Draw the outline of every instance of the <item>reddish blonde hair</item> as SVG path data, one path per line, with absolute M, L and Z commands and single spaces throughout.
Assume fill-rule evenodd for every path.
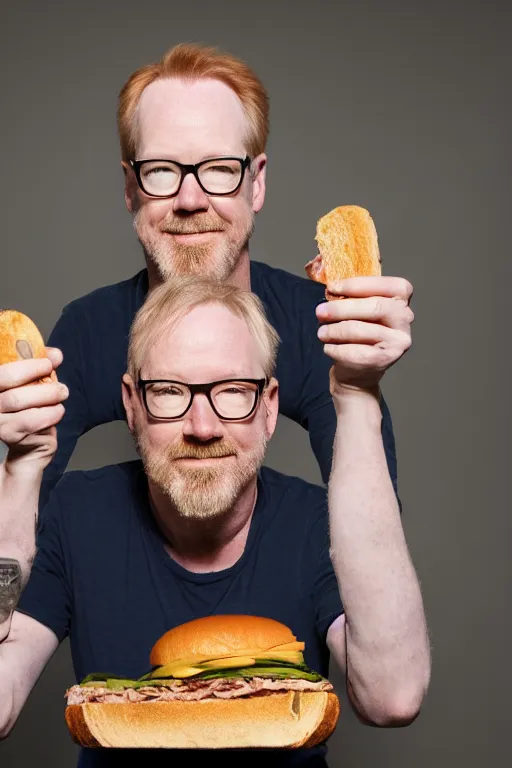
M 168 51 L 160 61 L 144 66 L 133 73 L 121 90 L 119 95 L 117 115 L 118 131 L 121 145 L 122 159 L 126 161 L 135 157 L 135 115 L 143 90 L 154 81 L 173 77 L 192 80 L 212 78 L 221 81 L 233 90 L 240 100 L 249 123 L 249 132 L 247 138 L 247 148 L 251 158 L 265 151 L 269 128 L 269 102 L 268 95 L 261 81 L 243 61 L 229 54 L 223 53 L 212 47 L 206 47 L 196 44 L 179 44 Z
M 244 321 L 260 350 L 260 359 L 266 375 L 269 380 L 274 374 L 280 337 L 268 320 L 262 302 L 254 293 L 224 282 L 219 282 L 207 277 L 187 276 L 167 281 L 151 291 L 135 316 L 130 330 L 127 365 L 127 371 L 135 382 L 148 351 L 161 336 L 176 327 L 180 320 L 195 308 L 203 305 L 220 304 Z

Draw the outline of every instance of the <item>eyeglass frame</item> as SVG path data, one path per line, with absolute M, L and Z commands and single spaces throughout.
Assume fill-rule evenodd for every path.
M 246 170 L 252 161 L 248 154 L 245 158 L 226 156 L 207 159 L 195 164 L 184 164 L 168 158 L 164 159 L 128 160 L 128 162 L 135 174 L 139 188 L 149 197 L 160 199 L 169 199 L 178 195 L 181 189 L 184 180 L 187 175 L 192 173 L 198 184 L 204 193 L 210 197 L 217 197 L 234 195 L 238 192 L 243 182 Z M 235 160 L 240 162 L 241 166 L 241 174 L 240 179 L 235 189 L 229 192 L 219 193 L 209 193 L 200 181 L 198 172 L 200 167 L 218 160 Z M 166 163 L 172 163 L 180 169 L 181 175 L 177 190 L 171 194 L 167 195 L 156 195 L 146 191 L 141 179 L 141 168 L 144 163 L 157 163 L 159 162 Z
M 225 379 L 203 384 L 188 384 L 182 381 L 161 379 L 155 380 L 151 379 L 147 380 L 139 377 L 137 384 L 137 388 L 142 394 L 143 402 L 147 412 L 151 418 L 160 421 L 176 421 L 182 419 L 190 409 L 196 394 L 205 394 L 214 413 L 221 421 L 244 421 L 254 414 L 263 392 L 268 383 L 267 377 L 259 379 L 235 378 Z M 219 414 L 213 402 L 211 393 L 213 388 L 220 384 L 236 382 L 254 384 L 257 386 L 255 393 L 254 403 L 249 413 L 241 417 L 224 417 Z M 169 417 L 155 416 L 148 407 L 146 386 L 147 384 L 176 384 L 186 387 L 190 393 L 190 400 L 188 405 L 184 411 L 178 416 Z

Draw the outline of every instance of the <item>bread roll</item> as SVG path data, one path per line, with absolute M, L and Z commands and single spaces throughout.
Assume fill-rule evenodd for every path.
M 324 284 L 358 276 L 381 276 L 381 262 L 377 234 L 374 223 L 368 211 L 360 206 L 339 206 L 317 221 L 316 239 L 318 246 L 319 254 L 304 267 L 310 279 Z M 326 298 L 335 298 L 326 291 Z
M 47 357 L 46 346 L 38 329 L 31 319 L 22 313 L 14 310 L 0 310 L 0 364 L 18 361 L 23 359 Z M 46 383 L 58 380 L 56 374 L 53 370 L 51 375 L 33 383 Z
M 314 692 L 290 691 L 285 693 L 226 700 L 218 700 L 117 703 L 91 703 L 67 706 L 65 714 L 67 724 L 74 741 L 84 747 L 153 748 L 186 749 L 273 748 L 288 749 L 302 747 L 311 747 L 323 742 L 332 734 L 338 720 L 340 705 L 336 694 L 329 692 Z
M 186 659 L 191 663 L 210 658 L 217 658 L 264 651 L 273 648 L 292 644 L 304 647 L 303 643 L 299 644 L 290 629 L 280 622 L 264 617 L 244 615 L 212 615 L 188 622 L 166 632 L 153 646 L 150 656 L 150 663 L 155 666 L 162 665 L 177 659 Z

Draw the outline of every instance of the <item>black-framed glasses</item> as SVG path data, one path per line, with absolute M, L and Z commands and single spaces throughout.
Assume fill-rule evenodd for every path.
M 202 190 L 207 194 L 213 196 L 224 196 L 236 193 L 241 186 L 246 170 L 252 160 L 247 155 L 245 158 L 227 157 L 207 159 L 196 164 L 184 164 L 167 159 L 131 160 L 129 162 L 135 173 L 139 186 L 146 195 L 159 198 L 168 198 L 176 196 L 179 192 L 184 178 L 187 174 L 192 173 Z
M 170 420 L 182 418 L 191 407 L 194 396 L 199 393 L 206 395 L 214 412 L 223 421 L 237 421 L 247 419 L 255 410 L 268 379 L 262 379 L 227 379 L 204 384 L 186 384 L 182 382 L 169 380 L 149 380 L 139 379 L 138 387 L 142 394 L 144 404 L 150 416 L 156 419 Z

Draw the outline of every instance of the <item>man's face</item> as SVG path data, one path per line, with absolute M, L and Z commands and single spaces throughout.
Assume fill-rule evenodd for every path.
M 134 435 L 150 484 L 170 499 L 182 517 L 201 519 L 212 518 L 228 512 L 255 476 L 263 460 L 267 443 L 274 430 L 278 410 L 277 397 L 277 383 L 272 382 L 260 399 L 254 413 L 242 422 L 226 422 L 217 417 L 205 394 L 196 394 L 189 410 L 182 418 L 174 421 L 155 421 L 147 413 L 140 397 L 130 384 L 123 392 L 130 427 Z M 198 307 L 185 316 L 170 333 L 164 334 L 148 352 L 141 369 L 141 378 L 174 380 L 189 384 L 234 379 L 264 379 L 260 348 L 251 335 L 245 322 L 220 305 L 213 304 Z
M 263 206 L 265 187 L 265 155 L 260 155 L 246 171 L 241 188 L 235 194 L 227 196 L 209 196 L 201 188 L 192 174 L 186 176 L 177 195 L 166 200 L 148 197 L 138 186 L 133 170 L 127 167 L 125 194 L 127 205 L 134 216 L 134 226 L 147 258 L 156 268 L 160 279 L 189 274 L 206 275 L 223 281 L 231 274 L 252 233 L 255 213 Z M 238 157 L 242 159 L 247 155 L 246 141 L 247 121 L 240 101 L 230 88 L 217 80 L 203 80 L 188 82 L 178 79 L 167 79 L 154 82 L 144 90 L 139 103 L 136 119 L 136 160 L 169 159 L 185 164 L 195 164 L 203 160 L 218 157 Z

